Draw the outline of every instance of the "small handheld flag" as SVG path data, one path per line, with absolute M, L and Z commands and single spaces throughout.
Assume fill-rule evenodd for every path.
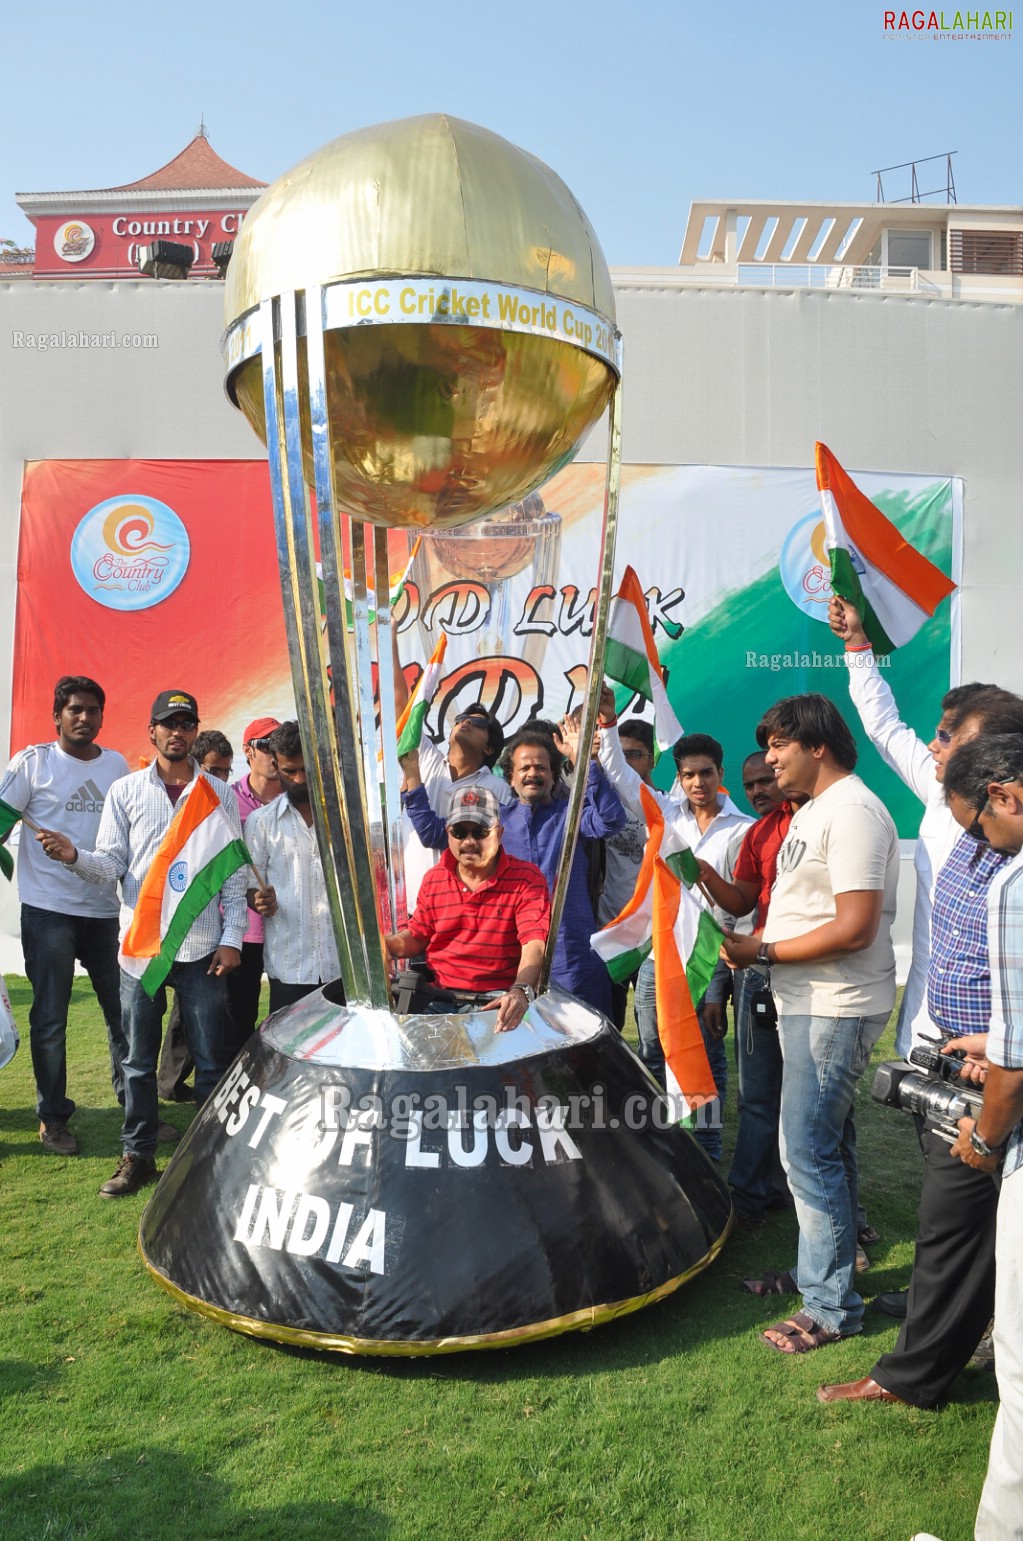
M 815 447 L 817 480 L 824 519 L 833 593 L 856 607 L 875 654 L 883 657 L 909 641 L 957 585 L 909 543 L 898 529 L 858 488 L 826 446 L 818 441 Z
M 641 584 L 635 571 L 629 565 L 625 570 L 610 615 L 604 668 L 606 675 L 652 703 L 654 708 L 654 735 L 658 753 L 666 750 L 682 736 L 682 729 L 669 702 Z
M 205 777 L 197 776 L 182 799 L 143 881 L 130 925 L 121 943 L 119 960 L 125 971 L 140 979 L 145 993 L 152 998 L 167 977 L 178 951 L 195 921 L 237 869 L 251 862 L 244 841 L 236 835 L 217 795 Z
M 431 702 L 438 688 L 447 644 L 447 635 L 443 632 L 430 659 L 397 723 L 398 746 L 397 751 L 399 757 L 418 749 L 421 742 L 426 716 Z

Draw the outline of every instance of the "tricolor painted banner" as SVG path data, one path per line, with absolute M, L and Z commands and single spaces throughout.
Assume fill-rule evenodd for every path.
M 143 881 L 131 923 L 121 943 L 119 960 L 125 971 L 140 979 L 145 992 L 152 998 L 163 983 L 190 928 L 233 873 L 250 860 L 246 845 L 235 833 L 217 795 L 205 777 L 197 776 L 182 798 L 161 845 Z
M 908 643 L 957 585 L 918 551 L 859 489 L 825 445 L 818 441 L 815 446 L 817 481 L 825 524 L 833 592 L 856 607 L 875 654 L 881 657 Z
M 652 704 L 654 713 L 654 735 L 658 750 L 663 752 L 681 738 L 683 730 L 669 702 L 647 608 L 647 600 L 638 576 L 631 566 L 627 566 L 621 580 L 617 596 L 611 609 L 605 658 L 605 674 Z

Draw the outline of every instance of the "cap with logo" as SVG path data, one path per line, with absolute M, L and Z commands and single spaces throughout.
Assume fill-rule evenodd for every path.
M 483 828 L 493 827 L 500 822 L 500 805 L 494 793 L 487 788 L 469 787 L 456 793 L 451 802 L 446 821 L 448 827 L 461 823 L 474 823 Z
M 180 690 L 165 690 L 158 695 L 153 704 L 151 714 L 151 722 L 161 722 L 178 714 L 192 716 L 198 721 L 200 716 L 196 700 L 190 693 Z
M 242 740 L 243 746 L 247 746 L 255 740 L 267 737 L 272 732 L 281 725 L 277 719 L 268 716 L 256 719 L 248 724 L 244 731 Z

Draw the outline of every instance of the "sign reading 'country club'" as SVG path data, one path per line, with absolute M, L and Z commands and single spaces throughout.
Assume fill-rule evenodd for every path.
M 172 508 L 157 499 L 143 495 L 125 495 L 104 500 L 88 511 L 75 530 L 70 549 L 71 568 L 82 590 L 98 603 L 112 610 L 134 611 L 150 608 L 170 596 L 182 581 L 189 563 L 190 547 L 186 528 Z

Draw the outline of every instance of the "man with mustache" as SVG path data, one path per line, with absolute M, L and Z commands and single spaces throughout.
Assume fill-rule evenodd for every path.
M 263 919 L 265 927 L 264 959 L 270 986 L 270 1012 L 289 1006 L 337 977 L 340 971 L 322 867 L 315 834 L 302 743 L 296 721 L 279 724 L 268 736 L 268 746 L 284 795 L 253 811 L 247 819 L 245 834 L 254 867 L 267 880 L 264 888 L 248 890 L 248 903 Z
M 394 958 L 424 957 L 437 983 L 455 1002 L 447 1007 L 441 1000 L 432 1009 L 458 1009 L 459 998 L 490 994 L 492 998 L 483 1004 L 496 1010 L 495 1032 L 517 1028 L 533 998 L 540 975 L 550 916 L 549 896 L 543 875 L 533 864 L 508 855 L 502 848 L 501 807 L 489 789 L 471 787 L 458 791 L 452 800 L 447 823 L 448 848 L 437 865 L 425 877 L 407 929 L 386 938 L 387 953 Z

